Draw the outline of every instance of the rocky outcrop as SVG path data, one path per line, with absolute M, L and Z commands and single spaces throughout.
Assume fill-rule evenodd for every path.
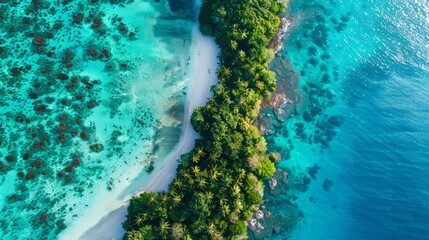
M 263 195 L 267 198 L 261 201 L 261 206 L 253 215 L 251 219 L 248 223 L 248 226 L 253 236 L 252 240 L 253 239 L 263 239 L 273 233 L 277 233 L 288 228 L 292 226 L 296 218 L 296 214 L 295 209 L 291 209 L 286 203 L 285 206 L 285 211 L 279 212 L 272 212 L 269 196 Z M 288 189 L 287 184 L 288 176 L 288 172 L 278 168 L 273 177 L 269 179 L 268 184 L 269 188 L 268 193 L 272 196 L 276 196 L 284 193 L 285 189 Z M 281 194 L 279 191 L 283 191 Z
M 262 135 L 269 135 L 275 133 L 270 127 L 278 121 L 283 122 L 284 121 L 294 114 L 298 114 L 303 105 L 304 97 L 299 87 L 299 73 L 294 70 L 290 64 L 290 60 L 284 59 L 282 55 L 280 53 L 271 63 L 271 70 L 276 73 L 276 91 L 273 93 L 261 103 L 261 112 L 258 116 L 252 123 L 253 125 L 257 126 Z
M 254 125 L 258 128 L 260 133 L 263 135 L 269 135 L 274 133 L 274 131 L 270 128 L 273 123 L 273 121 L 270 117 L 269 114 L 259 114 L 258 117 L 251 122 Z
M 267 47 L 267 48 L 272 49 L 276 52 L 280 50 L 282 46 L 283 34 L 284 33 L 285 33 L 292 22 L 288 19 L 286 18 L 282 18 L 276 34 L 274 36 L 270 41 Z
M 290 60 L 282 59 L 280 56 L 272 61 L 271 68 L 276 74 L 277 77 L 276 90 L 271 96 L 263 101 L 261 105 L 262 109 L 272 109 L 273 113 L 278 121 L 284 121 L 293 114 L 299 113 L 303 103 L 304 97 L 299 88 L 299 74 L 292 68 L 290 64 Z

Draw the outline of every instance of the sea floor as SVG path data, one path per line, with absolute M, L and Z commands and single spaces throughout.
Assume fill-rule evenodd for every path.
M 55 239 L 62 230 L 72 229 L 76 222 L 85 225 L 95 224 L 126 193 L 122 192 L 134 178 L 144 171 L 148 174 L 154 168 L 154 161 L 167 155 L 175 146 L 180 136 L 189 80 L 192 31 L 195 24 L 195 10 L 192 5 L 172 10 L 166 0 L 156 3 L 152 1 L 11 1 L 0 1 L 0 235 L 0 239 Z
M 277 166 L 288 173 L 288 181 L 273 191 L 268 189 L 265 196 L 269 201 L 263 205 L 275 217 L 280 217 L 275 230 L 280 233 L 270 235 L 265 239 L 429 239 L 429 209 L 428 196 L 429 139 L 428 104 L 429 54 L 427 46 L 429 33 L 428 1 L 334 1 L 316 0 L 310 1 L 292 0 L 286 17 L 293 22 L 285 37 L 284 47 L 277 56 L 277 60 L 288 60 L 293 68 L 299 75 L 299 86 L 305 98 L 301 108 L 297 109 L 285 122 L 276 122 L 272 128 L 275 133 L 266 137 L 270 150 L 280 152 L 283 161 Z

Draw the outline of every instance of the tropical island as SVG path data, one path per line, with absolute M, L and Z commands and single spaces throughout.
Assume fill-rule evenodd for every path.
M 202 137 L 195 142 L 195 147 L 192 151 L 181 156 L 176 176 L 169 187 L 169 191 L 164 193 L 146 192 L 137 197 L 132 198 L 128 211 L 127 220 L 122 224 L 126 232 L 125 239 L 215 239 L 232 238 L 239 239 L 246 238 L 247 223 L 251 217 L 259 208 L 263 193 L 263 180 L 272 176 L 275 171 L 274 163 L 279 160 L 274 153 L 266 154 L 266 142 L 251 121 L 257 117 L 262 99 L 268 97 L 275 89 L 275 74 L 268 70 L 268 64 L 274 57 L 273 50 L 267 48 L 268 43 L 277 31 L 280 21 L 278 15 L 285 11 L 285 2 L 266 0 L 234 1 L 205 0 L 202 5 L 199 17 L 200 29 L 203 34 L 214 37 L 221 50 L 219 67 L 217 71 L 219 82 L 212 90 L 214 96 L 210 99 L 205 107 L 197 107 L 192 115 L 191 121 L 194 128 Z
M 429 127 L 428 95 L 429 77 L 427 38 L 429 31 L 427 1 L 333 1 L 315 0 L 288 1 L 287 12 L 281 0 L 0 0 L 0 240 L 23 239 L 253 239 L 350 239 L 421 239 L 429 235 L 428 185 Z

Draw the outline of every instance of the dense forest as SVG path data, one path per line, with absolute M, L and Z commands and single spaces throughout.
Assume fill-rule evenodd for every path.
M 128 211 L 127 219 L 122 226 L 127 232 L 123 239 L 240 239 L 247 238 L 246 230 L 247 222 L 259 207 L 263 192 L 262 180 L 271 176 L 275 171 L 274 163 L 276 160 L 274 154 L 266 154 L 266 143 L 256 127 L 249 123 L 257 116 L 261 100 L 275 90 L 275 74 L 268 70 L 268 65 L 274 54 L 272 50 L 267 48 L 269 41 L 277 30 L 280 23 L 279 14 L 284 11 L 285 4 L 276 0 L 205 0 L 199 16 L 200 28 L 203 34 L 214 36 L 221 50 L 219 67 L 217 73 L 219 84 L 213 89 L 214 95 L 206 106 L 195 109 L 191 119 L 193 127 L 203 138 L 196 140 L 194 150 L 181 156 L 176 178 L 172 182 L 167 193 L 148 192 L 132 199 Z

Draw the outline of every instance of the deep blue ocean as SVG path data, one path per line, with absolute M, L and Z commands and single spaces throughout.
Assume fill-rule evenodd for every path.
M 287 239 L 302 240 L 325 239 L 387 239 L 391 240 L 412 239 L 429 239 L 429 1 L 425 0 L 291 0 L 288 16 L 293 22 L 282 53 L 300 75 L 300 87 L 305 97 L 304 105 L 300 112 L 283 123 L 281 130 L 269 139 L 270 147 L 281 151 L 283 160 L 279 165 L 290 172 L 287 194 L 271 198 L 270 210 L 275 213 L 286 215 L 292 207 L 296 212 L 299 221 L 290 224 L 289 229 L 267 239 Z

